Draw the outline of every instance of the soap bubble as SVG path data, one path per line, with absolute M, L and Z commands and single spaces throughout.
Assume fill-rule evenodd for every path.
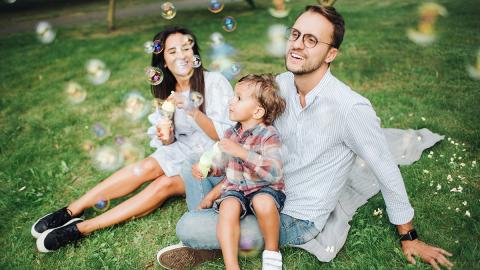
M 144 44 L 144 49 L 145 53 L 149 54 L 153 53 L 155 48 L 154 47 L 154 42 L 150 41 L 146 41 Z
M 90 153 L 94 150 L 94 146 L 93 142 L 92 142 L 88 140 L 82 143 L 82 149 L 88 153 Z
M 474 66 L 470 65 L 467 66 L 467 71 L 469 75 L 472 79 L 480 80 L 480 50 L 477 51 L 476 62 Z
M 241 235 L 239 243 L 239 254 L 240 256 L 249 257 L 254 257 L 258 255 L 261 252 L 263 243 L 260 239 L 253 234 L 243 234 L 245 235 Z
M 161 41 L 160 40 L 156 40 L 154 41 L 153 42 L 153 53 L 156 54 L 160 54 L 163 50 L 163 45 Z
M 201 66 L 202 64 L 201 60 L 199 55 L 193 55 L 192 63 L 193 67 L 193 68 L 197 68 Z
M 146 115 L 149 112 L 150 108 L 150 103 L 146 101 L 146 100 L 140 93 L 136 91 L 131 91 L 133 92 L 128 93 L 125 98 L 124 101 L 125 106 L 124 110 L 127 116 L 132 120 L 136 120 L 140 119 Z
M 334 5 L 336 1 L 337 0 L 317 0 L 317 1 L 321 6 L 330 7 Z
M 435 28 L 436 22 L 438 16 L 447 16 L 447 10 L 442 6 L 438 4 L 430 2 L 431 3 L 425 3 L 419 6 L 418 11 L 419 17 L 419 21 L 417 29 L 407 29 L 407 37 L 412 41 L 419 45 L 425 46 L 430 44 L 434 42 L 437 37 L 435 32 Z
M 105 125 L 99 122 L 96 122 L 92 127 L 92 131 L 97 139 L 100 140 L 105 138 L 108 134 L 109 133 L 107 127 L 106 129 Z
M 213 13 L 218 13 L 222 11 L 224 7 L 224 1 L 220 0 L 210 0 L 208 6 L 209 11 L 211 11 Z
M 169 20 L 174 18 L 176 14 L 176 9 L 174 5 L 170 2 L 166 2 L 161 5 L 161 13 L 162 17 Z
M 276 25 L 271 25 L 268 30 L 269 43 L 267 43 L 266 48 L 267 52 L 272 56 L 277 57 L 284 57 L 286 49 L 287 40 L 287 36 L 286 36 L 288 29 L 285 25 L 279 24 L 274 24 Z
M 138 161 L 143 159 L 144 157 L 145 152 L 143 148 L 139 146 L 127 141 L 120 146 L 120 152 L 122 156 L 123 160 L 125 164 L 130 164 Z
M 212 44 L 212 47 L 218 47 L 224 44 L 225 41 L 224 38 L 222 34 L 218 32 L 215 32 L 210 35 L 210 39 Z
M 235 62 L 231 64 L 230 71 L 233 76 L 237 76 L 241 71 L 241 67 L 239 63 Z
M 203 98 L 202 94 L 196 91 L 192 91 L 189 95 L 190 100 L 192 103 L 194 107 L 198 108 L 204 102 L 204 98 Z
M 47 44 L 53 42 L 56 36 L 56 32 L 53 29 L 50 23 L 46 21 L 40 21 L 36 26 L 36 34 L 39 41 L 45 44 Z
M 100 198 L 95 201 L 97 202 L 93 205 L 93 209 L 98 212 L 104 212 L 108 209 L 110 205 L 110 201 L 105 196 L 101 196 Z
M 231 16 L 228 16 L 223 19 L 223 29 L 227 32 L 233 32 L 237 27 L 237 23 L 235 19 Z
M 134 165 L 132 169 L 133 174 L 136 176 L 141 176 L 143 172 L 144 171 L 142 166 L 140 162 L 139 162 L 135 164 Z
M 73 104 L 78 104 L 82 102 L 86 99 L 87 95 L 87 93 L 78 83 L 74 82 L 69 82 L 66 86 L 65 91 L 67 95 L 67 99 Z
M 114 140 L 117 145 L 121 145 L 125 142 L 125 138 L 123 136 L 117 135 L 116 135 L 114 139 Z
M 184 37 L 184 45 L 189 46 L 189 48 L 192 48 L 194 46 L 195 42 L 193 37 L 189 34 L 185 34 Z
M 273 8 L 269 8 L 269 13 L 274 17 L 278 18 L 282 18 L 287 17 L 290 11 L 286 4 L 287 1 L 281 0 L 272 0 L 272 4 L 275 6 Z
M 193 74 L 193 65 L 191 65 L 186 61 L 183 59 L 176 59 L 174 62 L 174 68 L 175 70 L 173 72 L 181 76 L 192 76 Z
M 152 85 L 159 85 L 163 80 L 163 73 L 161 69 L 157 67 L 147 67 L 145 68 L 145 72 L 147 79 L 147 81 Z
M 93 164 L 98 170 L 107 171 L 113 171 L 121 166 L 123 162 L 123 158 L 121 154 L 114 148 L 110 146 L 102 146 L 95 151 L 93 155 Z
M 104 62 L 98 59 L 91 59 L 86 62 L 85 68 L 87 72 L 87 77 L 90 81 L 92 83 L 96 85 L 102 84 L 106 82 L 109 79 L 110 75 L 110 70 L 108 70 Z

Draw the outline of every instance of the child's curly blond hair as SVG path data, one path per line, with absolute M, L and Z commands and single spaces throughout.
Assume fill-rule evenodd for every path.
M 279 89 L 278 85 L 275 80 L 275 76 L 271 74 L 250 74 L 241 78 L 237 83 L 250 83 L 256 87 L 255 92 L 255 97 L 259 104 L 265 111 L 264 115 L 263 120 L 266 125 L 272 125 L 275 119 L 276 119 L 284 112 L 286 105 L 285 99 L 280 96 Z

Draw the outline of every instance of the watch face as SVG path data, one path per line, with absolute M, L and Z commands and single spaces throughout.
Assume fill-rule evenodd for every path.
M 400 240 L 403 241 L 411 241 L 417 239 L 418 236 L 417 235 L 416 230 L 412 229 L 414 230 L 412 230 L 408 232 L 406 233 L 408 234 L 402 235 Z

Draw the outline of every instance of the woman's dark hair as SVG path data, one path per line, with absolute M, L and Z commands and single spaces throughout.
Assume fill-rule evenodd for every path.
M 152 54 L 152 61 L 151 63 L 152 67 L 157 67 L 161 69 L 163 73 L 163 81 L 157 86 L 152 85 L 151 88 L 152 95 L 156 98 L 165 99 L 170 95 L 171 91 L 175 91 L 175 87 L 177 82 L 175 78 L 169 69 L 165 65 L 164 55 L 165 43 L 166 40 L 170 35 L 178 33 L 192 36 L 194 41 L 193 52 L 194 55 L 200 55 L 200 50 L 195 35 L 187 29 L 182 27 L 175 26 L 165 29 L 164 31 L 157 33 L 154 37 L 152 41 L 159 40 L 163 50 L 158 54 Z M 190 79 L 190 87 L 191 91 L 197 91 L 205 97 L 204 69 L 202 64 L 199 68 L 194 68 L 193 74 Z M 205 106 L 203 102 L 199 109 L 205 113 Z

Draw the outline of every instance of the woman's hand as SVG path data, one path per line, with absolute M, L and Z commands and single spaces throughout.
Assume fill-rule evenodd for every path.
M 204 177 L 201 171 L 200 171 L 198 163 L 196 163 L 192 165 L 192 174 L 196 179 L 201 180 L 204 178 Z
M 170 135 L 169 133 L 168 137 L 164 135 L 159 127 L 156 128 L 157 138 L 161 141 L 163 145 L 168 145 L 174 142 L 175 137 L 174 136 L 174 130 L 173 126 L 169 128 Z

